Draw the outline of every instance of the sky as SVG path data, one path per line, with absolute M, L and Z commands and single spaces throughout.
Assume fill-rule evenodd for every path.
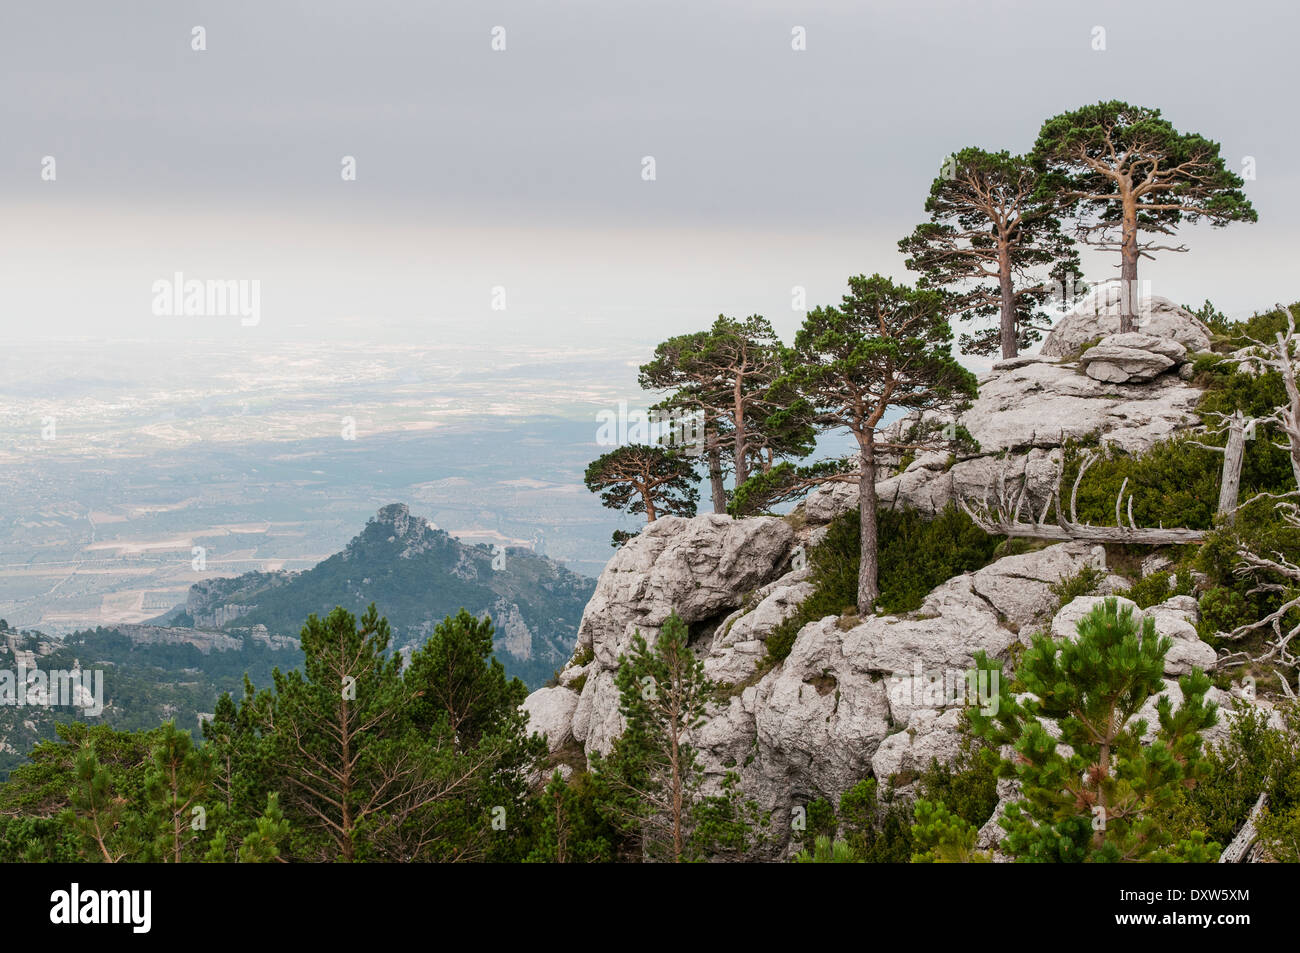
M 1109 97 L 1161 108 L 1177 128 L 1220 140 L 1230 168 L 1253 156 L 1257 177 L 1246 185 L 1260 222 L 1186 231 L 1190 252 L 1143 265 L 1154 293 L 1195 305 L 1207 297 L 1234 316 L 1300 297 L 1292 264 L 1300 219 L 1300 132 L 1291 103 L 1300 78 L 1294 50 L 1300 6 L 1278 2 L 932 2 L 770 2 L 766 0 L 463 2 L 171 0 L 122 4 L 53 1 L 0 7 L 0 342 L 88 336 L 110 340 L 408 343 L 467 340 L 624 348 L 635 358 L 663 337 L 704 327 L 718 314 L 765 313 L 787 339 L 801 320 L 791 288 L 804 287 L 809 305 L 837 302 L 849 274 L 878 272 L 908 278 L 895 243 L 920 221 L 927 189 L 945 155 L 967 145 L 1026 152 L 1048 116 Z M 260 320 L 154 314 L 153 283 L 180 273 L 187 278 L 260 282 Z M 1110 257 L 1087 256 L 1085 279 L 1113 277 Z M 346 156 L 355 158 L 355 180 L 341 175 Z M 806 50 L 791 49 L 796 27 L 806 35 Z M 654 157 L 654 180 L 644 178 L 644 157 Z

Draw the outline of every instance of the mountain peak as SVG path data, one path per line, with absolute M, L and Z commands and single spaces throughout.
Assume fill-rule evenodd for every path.
M 496 629 L 494 647 L 509 676 L 518 676 L 531 686 L 541 685 L 571 654 L 577 624 L 596 582 L 577 575 L 551 559 L 511 547 L 509 560 L 498 565 L 492 548 L 462 543 L 399 502 L 382 506 L 343 550 L 308 570 L 292 573 L 252 573 L 230 579 L 202 581 L 193 585 L 186 610 L 192 620 L 201 619 L 214 629 L 235 634 L 262 625 L 268 638 L 299 633 L 309 612 L 323 618 L 338 604 L 357 615 L 373 602 L 390 622 L 396 649 L 421 646 L 440 621 L 464 608 L 477 617 L 491 616 Z
M 400 537 L 405 536 L 411 525 L 411 518 L 409 508 L 405 503 L 391 503 L 380 508 L 375 518 L 377 523 L 390 525 L 393 530 L 393 535 Z M 425 521 L 417 517 L 417 523 L 424 523 Z

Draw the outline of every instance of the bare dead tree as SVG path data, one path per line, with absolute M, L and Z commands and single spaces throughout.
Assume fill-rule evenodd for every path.
M 1136 526 L 1132 510 L 1133 498 L 1130 493 L 1124 506 L 1128 479 L 1123 480 L 1115 502 L 1115 526 L 1097 526 L 1079 522 L 1077 514 L 1077 493 L 1087 469 L 1102 455 L 1094 451 L 1084 457 L 1075 476 L 1070 496 L 1068 519 L 1062 511 L 1060 486 L 1064 473 L 1064 452 L 1059 455 L 1056 479 L 1037 517 L 1031 512 L 1029 521 L 1022 520 L 1029 483 L 1026 458 L 1025 468 L 1008 483 L 1007 467 L 1003 467 L 990 486 L 986 486 L 984 499 L 974 503 L 958 495 L 957 501 L 970 518 L 984 531 L 995 535 L 1065 541 L 1087 541 L 1159 546 L 1197 543 L 1204 539 L 1206 531 L 1183 528 L 1145 528 Z M 1054 521 L 1048 522 L 1049 512 L 1054 514 Z
M 1225 524 L 1232 524 L 1239 508 L 1240 476 L 1244 457 L 1245 441 L 1253 439 L 1258 418 L 1247 418 L 1239 409 L 1230 415 L 1214 413 L 1209 416 L 1219 417 L 1219 423 L 1212 432 L 1227 433 L 1226 445 L 1222 447 L 1189 440 L 1193 445 L 1224 455 L 1220 492 L 1216 513 Z
M 1267 792 L 1260 794 L 1246 821 L 1231 842 L 1222 852 L 1219 859 L 1218 863 L 1240 863 L 1246 861 L 1250 856 L 1259 836 L 1256 826 L 1256 822 L 1262 813 L 1267 802 Z
M 1281 430 L 1286 442 L 1277 444 L 1280 448 L 1288 450 L 1293 476 L 1300 488 L 1300 388 L 1297 384 L 1295 371 L 1296 329 L 1294 317 L 1289 307 L 1279 304 L 1278 309 L 1287 317 L 1287 331 L 1277 333 L 1274 343 L 1266 343 L 1245 335 L 1249 350 L 1242 357 L 1242 362 L 1253 366 L 1258 370 L 1274 370 L 1282 377 L 1288 400 L 1270 414 L 1256 419 L 1256 424 L 1273 424 Z
M 1256 653 L 1244 650 L 1221 657 L 1221 664 L 1241 662 L 1295 669 L 1300 663 L 1300 659 L 1291 648 L 1291 644 L 1300 633 L 1300 623 L 1289 626 L 1284 625 L 1288 615 L 1300 609 L 1300 594 L 1296 594 L 1300 583 L 1300 567 L 1280 553 L 1275 553 L 1272 559 L 1259 556 L 1242 544 L 1236 552 L 1239 562 L 1233 572 L 1240 577 L 1262 577 L 1247 594 L 1275 593 L 1283 596 L 1284 601 L 1262 618 L 1238 627 L 1229 633 L 1219 633 L 1220 638 L 1231 641 L 1240 641 L 1250 636 L 1263 633 L 1267 635 L 1263 650 Z M 1284 520 L 1300 529 L 1300 514 L 1294 504 L 1279 504 Z M 1291 698 L 1296 697 L 1286 677 L 1279 679 L 1284 693 Z
M 1266 636 L 1262 649 L 1257 651 L 1243 650 L 1223 656 L 1220 663 L 1241 662 L 1293 670 L 1300 666 L 1300 658 L 1292 649 L 1292 643 L 1300 633 L 1300 623 L 1287 625 L 1287 617 L 1300 609 L 1300 566 L 1281 552 L 1274 552 L 1271 558 L 1256 553 L 1243 541 L 1239 541 L 1235 554 L 1238 562 L 1233 571 L 1240 578 L 1252 578 L 1256 583 L 1247 595 L 1271 593 L 1280 596 L 1283 601 L 1263 618 L 1239 626 L 1229 633 L 1218 633 L 1221 639 L 1238 642 L 1260 634 Z M 1287 331 L 1277 333 L 1275 343 L 1270 345 L 1248 338 L 1254 350 L 1245 358 L 1260 367 L 1277 371 L 1283 379 L 1288 401 L 1272 413 L 1257 419 L 1255 423 L 1270 423 L 1280 428 L 1287 442 L 1277 444 L 1288 452 L 1297 488 L 1284 494 L 1260 493 L 1237 509 L 1263 499 L 1272 499 L 1278 515 L 1288 525 L 1300 530 L 1300 506 L 1294 498 L 1300 495 L 1300 390 L 1297 386 L 1294 363 L 1296 322 L 1290 309 L 1279 304 L 1278 308 L 1287 317 Z M 1285 695 L 1296 697 L 1286 676 L 1279 681 Z

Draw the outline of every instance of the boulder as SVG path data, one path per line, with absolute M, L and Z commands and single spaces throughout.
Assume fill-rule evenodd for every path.
M 528 718 L 528 730 L 543 735 L 547 740 L 548 748 L 552 753 L 563 747 L 573 739 L 572 728 L 573 715 L 578 703 L 579 697 L 577 693 L 565 687 L 545 687 L 532 692 L 520 706 Z
M 995 609 L 1018 632 L 1027 632 L 1034 624 L 1045 620 L 1056 607 L 1059 599 L 1053 588 L 1087 568 L 1106 570 L 1106 555 L 1104 547 L 1086 543 L 1073 542 L 1053 545 L 1034 552 L 1002 558 L 971 575 L 973 589 Z
M 961 419 L 985 455 L 1007 450 L 1022 451 L 1031 447 L 1056 448 L 1065 440 L 1095 436 L 1132 454 L 1142 454 L 1157 442 L 1199 423 L 1194 413 L 1202 391 L 1169 374 L 1144 384 L 1109 384 L 1078 373 L 1072 366 L 1034 362 L 981 378 L 978 397 Z
M 1175 363 L 1183 363 L 1187 358 L 1187 349 L 1183 344 L 1171 338 L 1164 338 L 1141 332 L 1130 332 L 1109 335 L 1101 339 L 1096 346 L 1111 346 L 1142 350 L 1162 355 Z M 1092 348 L 1081 357 L 1081 362 L 1085 361 Z
M 804 513 L 808 522 L 814 524 L 823 524 L 831 522 L 837 515 L 857 507 L 859 494 L 856 484 L 841 482 L 832 482 L 818 487 L 809 494 L 803 504 Z
M 799 791 L 813 791 L 824 795 L 844 791 L 868 774 L 875 749 L 889 731 L 889 707 L 884 680 L 870 678 L 852 632 L 841 632 L 834 617 L 810 624 L 801 630 L 786 661 L 760 682 L 754 695 L 756 759 L 770 796 Z M 786 782 L 779 788 L 773 788 L 772 780 Z
M 1061 318 L 1043 342 L 1039 352 L 1042 357 L 1057 359 L 1076 357 L 1084 344 L 1119 332 L 1122 296 L 1118 282 L 1106 282 L 1087 295 L 1069 314 Z M 1136 330 L 1157 338 L 1176 341 L 1191 353 L 1208 351 L 1211 339 L 1209 329 L 1192 313 L 1163 297 L 1145 297 L 1139 299 L 1135 319 Z
M 1142 578 L 1167 570 L 1173 565 L 1173 561 L 1169 556 L 1157 552 L 1149 555 L 1143 558 L 1140 564 L 1140 570 Z
M 909 722 L 906 728 L 883 739 L 872 758 L 872 768 L 875 778 L 887 778 L 899 776 L 902 780 L 924 773 L 936 759 L 941 764 L 948 764 L 956 760 L 962 751 L 961 708 L 953 707 L 942 711 L 928 710 L 918 711 Z
M 1106 336 L 1080 356 L 1079 361 L 1088 376 L 1096 380 L 1109 383 L 1143 382 L 1151 380 L 1185 359 L 1186 349 L 1176 341 L 1135 332 Z
M 614 675 L 620 655 L 626 654 L 637 631 L 652 643 L 664 621 L 675 611 L 694 631 L 700 628 L 710 641 L 723 618 L 784 572 L 795 536 L 787 521 L 767 516 L 738 520 L 724 515 L 708 514 L 692 518 L 664 517 L 652 522 L 619 549 L 602 573 L 579 626 L 576 652 L 592 651 L 592 660 L 572 717 L 572 735 L 590 752 L 607 753 L 624 727 Z M 748 651 L 752 659 L 757 657 L 757 647 L 732 648 L 739 660 Z
M 625 721 L 620 711 L 620 697 L 613 670 L 601 668 L 588 678 L 579 697 L 572 716 L 572 733 L 574 738 L 583 745 L 586 752 L 607 755 L 612 748 L 614 742 L 625 728 Z

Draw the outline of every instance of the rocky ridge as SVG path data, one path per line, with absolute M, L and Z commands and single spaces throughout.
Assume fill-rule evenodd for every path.
M 818 539 L 828 521 L 856 503 L 856 487 L 834 483 L 810 496 L 795 518 L 704 516 L 658 519 L 622 547 L 603 572 L 579 626 L 577 650 L 555 685 L 532 693 L 523 706 L 554 752 L 607 753 L 623 727 L 613 673 L 636 631 L 652 640 L 672 610 L 682 617 L 709 676 L 727 688 L 693 738 L 706 769 L 706 788 L 715 791 L 728 771 L 738 772 L 742 789 L 772 815 L 774 855 L 788 853 L 791 810 L 820 797 L 835 803 L 843 792 L 865 777 L 890 778 L 903 792 L 932 759 L 950 763 L 960 749 L 959 717 L 964 698 L 949 697 L 942 685 L 958 685 L 979 650 L 1004 661 L 1037 630 L 1066 635 L 1101 595 L 1081 597 L 1060 608 L 1056 585 L 1088 568 L 1100 571 L 1100 594 L 1122 594 L 1130 582 L 1107 571 L 1105 548 L 1072 541 L 1005 558 L 939 584 L 916 612 L 900 615 L 826 617 L 803 626 L 785 660 L 765 666 L 766 639 L 813 591 L 807 571 L 792 564 L 798 548 Z M 1055 475 L 1062 439 L 1093 436 L 1135 454 L 1193 424 L 1200 391 L 1171 371 L 1209 340 L 1194 317 L 1171 305 L 1147 308 L 1149 341 L 1117 334 L 1113 346 L 1161 356 L 1168 363 L 1154 374 L 1133 374 L 1121 383 L 1086 374 L 1086 367 L 1122 362 L 1112 348 L 1090 363 L 1023 357 L 994 366 L 962 421 L 980 443 L 980 453 L 951 464 L 946 455 L 923 455 L 876 486 L 883 502 L 936 513 L 958 492 L 978 496 L 1005 464 L 1020 469 L 1044 495 Z M 1147 611 L 1159 632 L 1175 641 L 1166 663 L 1169 691 L 1177 693 L 1176 676 L 1214 663 L 1214 650 L 1196 637 L 1196 600 L 1176 595 Z M 1058 351 L 1073 340 L 1090 341 L 1104 316 L 1084 309 L 1065 319 L 1043 347 Z M 1228 700 L 1216 688 L 1211 700 Z

